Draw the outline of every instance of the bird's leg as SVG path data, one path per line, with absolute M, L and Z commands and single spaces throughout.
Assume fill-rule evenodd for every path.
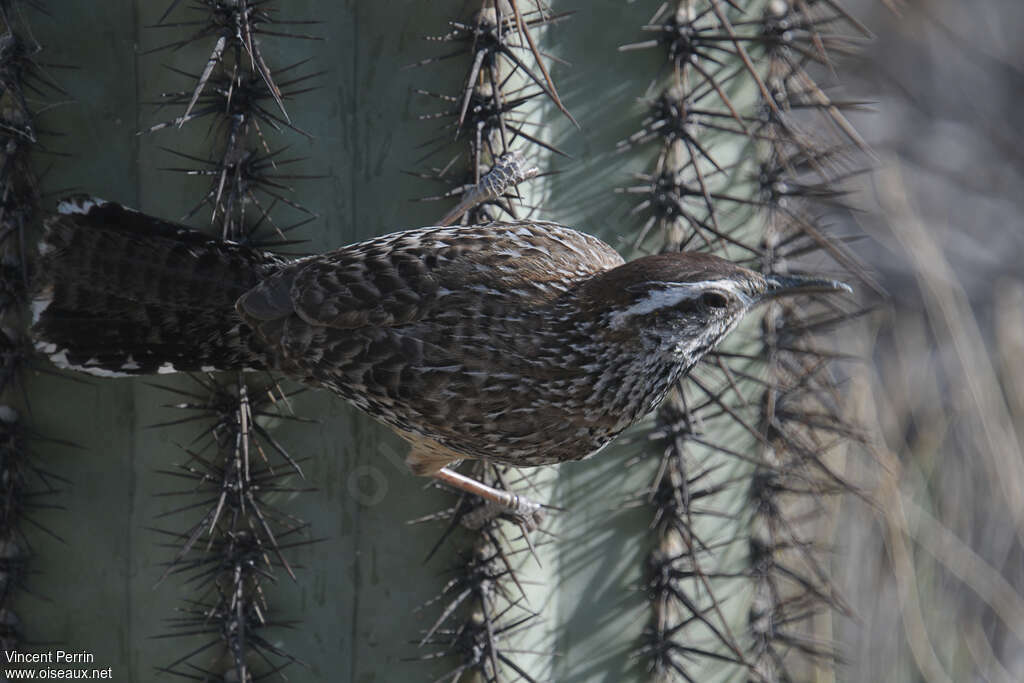
M 451 486 L 479 497 L 496 507 L 496 514 L 506 513 L 525 526 L 527 530 L 537 529 L 543 521 L 543 505 L 513 493 L 488 486 L 471 478 L 446 468 L 442 468 L 429 475 Z
M 430 476 L 450 486 L 483 499 L 486 503 L 480 510 L 471 512 L 472 517 L 463 518 L 463 523 L 475 528 L 503 514 L 507 515 L 526 530 L 530 531 L 538 529 L 543 520 L 543 505 L 508 491 L 495 488 L 449 469 L 448 466 L 458 464 L 460 455 L 435 442 L 411 433 L 404 435 L 412 446 L 406 458 L 406 463 L 412 473 L 418 476 Z

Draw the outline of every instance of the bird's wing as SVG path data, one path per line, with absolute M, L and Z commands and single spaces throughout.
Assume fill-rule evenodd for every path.
M 403 325 L 420 319 L 431 311 L 440 297 L 456 294 L 450 301 L 458 301 L 466 295 L 502 297 L 514 290 L 539 302 L 555 297 L 578 280 L 623 263 L 621 258 L 611 247 L 597 239 L 551 223 L 522 222 L 469 227 L 427 228 L 396 233 L 356 244 L 319 256 L 300 260 L 268 278 L 241 297 L 236 305 L 244 320 L 265 336 L 275 336 L 276 322 L 295 315 L 308 325 L 341 329 Z

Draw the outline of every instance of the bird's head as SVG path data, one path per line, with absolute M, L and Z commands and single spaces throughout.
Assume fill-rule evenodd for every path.
M 755 305 L 773 298 L 809 293 L 852 290 L 842 282 L 798 276 L 764 275 L 709 254 L 678 252 L 643 257 L 596 276 L 584 286 L 583 295 L 590 311 L 600 317 L 602 332 L 617 342 L 639 341 L 648 352 L 660 355 L 662 359 L 691 366 L 723 339 Z

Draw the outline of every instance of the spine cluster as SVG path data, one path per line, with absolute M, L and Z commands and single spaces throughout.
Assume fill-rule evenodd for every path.
M 412 65 L 421 67 L 446 59 L 462 59 L 469 65 L 464 80 L 454 94 L 419 93 L 443 104 L 444 110 L 422 118 L 442 120 L 438 135 L 429 142 L 422 162 L 431 165 L 416 175 L 445 186 L 444 192 L 424 199 L 443 201 L 462 200 L 440 222 L 468 225 L 529 217 L 536 209 L 515 190 L 522 167 L 545 156 L 562 153 L 545 139 L 544 130 L 537 121 L 540 105 L 546 100 L 567 115 L 537 44 L 541 31 L 566 17 L 552 12 L 545 2 L 529 0 L 482 1 L 469 19 L 448 21 L 449 32 L 427 40 L 443 45 L 444 53 Z M 529 629 L 538 616 L 530 609 L 516 568 L 535 551 L 529 530 L 522 529 L 522 543 L 511 542 L 506 533 L 508 525 L 477 498 L 461 494 L 452 507 L 419 521 L 446 522 L 446 529 L 435 550 L 458 528 L 459 543 L 465 542 L 446 588 L 429 605 L 440 604 L 440 615 L 419 644 L 436 648 L 428 658 L 447 656 L 458 662 L 450 672 L 450 680 L 478 680 L 492 682 L 511 680 L 535 680 L 516 659 L 515 635 Z M 482 462 L 471 463 L 469 476 L 496 488 L 529 491 L 536 478 L 532 470 L 515 471 Z M 474 197 L 494 183 L 500 191 Z M 511 162 L 514 177 L 506 180 L 504 168 Z M 425 217 L 424 222 L 439 222 L 436 218 Z M 531 168 L 525 177 L 536 174 Z
M 815 617 L 830 609 L 847 612 L 825 569 L 810 520 L 821 513 L 828 497 L 852 488 L 829 462 L 839 444 L 861 434 L 843 418 L 835 360 L 820 335 L 858 313 L 846 302 L 834 299 L 771 304 L 764 309 L 760 329 L 740 331 L 725 349 L 709 355 L 658 412 L 650 435 L 659 444 L 655 479 L 645 497 L 655 515 L 646 589 L 653 614 L 639 653 L 655 680 L 699 680 L 722 661 L 743 669 L 750 680 L 792 680 L 817 662 L 836 658 L 832 645 L 815 637 Z M 811 270 L 871 286 L 871 280 L 840 240 L 827 233 L 827 213 L 844 210 L 843 181 L 860 170 L 869 151 L 842 112 L 855 104 L 833 100 L 814 78 L 829 77 L 835 62 L 867 35 L 866 29 L 832 0 L 773 0 L 767 1 L 682 0 L 663 4 L 642 28 L 646 38 L 621 49 L 661 49 L 666 59 L 648 91 L 649 112 L 637 132 L 619 144 L 622 150 L 656 149 L 651 168 L 623 190 L 632 200 L 637 224 L 633 246 L 646 251 L 696 250 L 713 252 L 767 273 Z
M 31 361 L 31 345 L 23 334 L 32 315 L 28 309 L 31 245 L 29 231 L 38 218 L 40 193 L 33 159 L 46 149 L 45 140 L 52 136 L 40 122 L 40 115 L 64 92 L 48 72 L 55 66 L 43 63 L 43 46 L 36 42 L 26 19 L 32 10 L 44 10 L 40 3 L 0 2 L 0 166 L 0 649 L 15 652 L 33 634 L 25 634 L 13 604 L 16 598 L 24 593 L 40 598 L 27 585 L 33 551 L 31 540 L 34 531 L 60 539 L 38 516 L 40 511 L 58 506 L 57 497 L 64 480 L 39 462 L 33 451 L 33 444 L 46 439 L 31 428 L 31 409 L 21 378 Z
M 290 393 L 271 378 L 239 373 L 232 376 L 192 376 L 190 385 L 164 385 L 186 417 L 169 420 L 167 424 L 193 423 L 201 427 L 194 441 L 184 447 L 185 459 L 165 474 L 179 483 L 165 494 L 181 498 L 181 505 L 162 516 L 160 533 L 174 551 L 160 580 L 175 577 L 194 592 L 170 623 L 168 638 L 193 637 L 186 651 L 157 668 L 180 677 L 222 681 L 252 681 L 275 675 L 287 678 L 283 670 L 301 662 L 281 645 L 282 629 L 295 625 L 278 615 L 292 611 L 274 603 L 272 585 L 283 576 L 297 581 L 292 555 L 297 547 L 311 542 L 308 525 L 278 504 L 282 497 L 305 490 L 301 465 L 271 433 L 267 422 L 296 419 L 289 405 Z M 304 160 L 287 156 L 285 142 L 288 135 L 308 136 L 290 117 L 285 104 L 311 87 L 307 83 L 318 74 L 304 73 L 302 63 L 272 69 L 263 51 L 266 39 L 311 39 L 296 28 L 311 22 L 284 20 L 284 12 L 261 0 L 205 0 L 180 8 L 174 0 L 151 30 L 180 35 L 150 52 L 200 46 L 209 51 L 207 59 L 193 71 L 174 70 L 190 85 L 181 91 L 161 93 L 160 109 L 174 111 L 174 117 L 151 126 L 146 132 L 159 134 L 168 152 L 184 165 L 168 169 L 206 180 L 206 188 L 184 218 L 203 221 L 222 238 L 267 249 L 293 243 L 290 232 L 317 216 L 292 197 L 292 181 L 309 178 L 287 170 Z M 206 148 L 197 152 L 184 152 L 170 134 L 179 129 L 198 125 L 207 122 Z M 187 518 L 194 520 L 184 531 L 170 524 Z

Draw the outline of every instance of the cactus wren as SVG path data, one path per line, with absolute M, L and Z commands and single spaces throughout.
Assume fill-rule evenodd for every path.
M 511 509 L 519 518 L 531 519 L 539 510 L 538 504 L 482 485 L 444 466 L 468 458 L 527 467 L 587 458 L 656 406 L 671 388 L 759 302 L 782 295 L 850 288 L 830 280 L 763 275 L 711 255 L 681 252 L 647 256 L 627 263 L 603 241 L 556 224 L 531 221 L 464 227 L 431 227 L 388 234 L 320 255 L 292 260 L 208 236 L 101 200 L 81 197 L 64 201 L 46 224 L 33 302 L 35 347 L 59 366 L 105 376 L 188 371 L 267 369 L 334 392 L 393 428 L 412 445 L 407 461 L 414 474 L 433 476 Z

